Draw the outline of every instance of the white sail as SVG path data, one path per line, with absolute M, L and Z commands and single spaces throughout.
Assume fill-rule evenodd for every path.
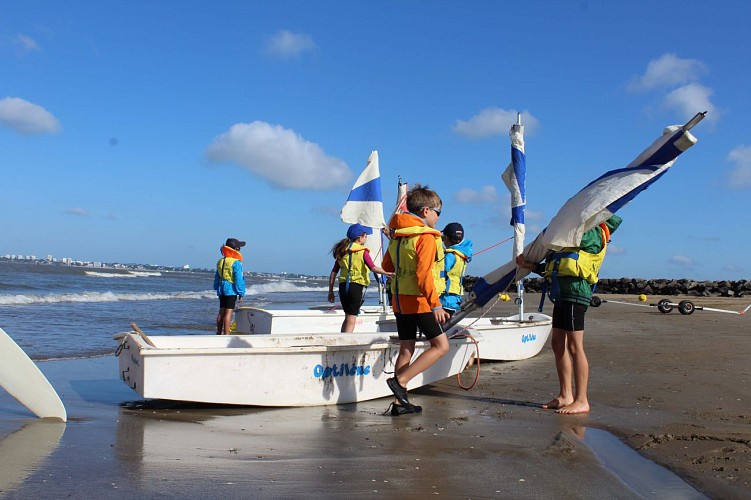
M 677 157 L 695 144 L 698 140 L 688 131 L 704 117 L 705 113 L 699 113 L 684 126 L 671 126 L 666 128 L 661 136 L 625 168 L 608 171 L 577 193 L 563 206 L 547 228 L 524 249 L 525 260 L 532 262 L 542 262 L 550 251 L 569 246 L 578 246 L 583 233 L 603 222 L 632 200 L 641 192 L 658 180 L 672 167 Z M 472 289 L 471 297 L 474 308 L 483 306 L 498 293 L 506 290 L 512 281 L 530 273 L 526 270 L 518 269 L 513 259 L 479 279 Z M 473 308 L 468 308 L 462 313 L 467 314 Z
M 347 200 L 341 211 L 340 216 L 343 222 L 351 224 L 358 223 L 374 229 L 373 233 L 367 237 L 366 244 L 370 252 L 371 257 L 376 265 L 380 266 L 382 259 L 381 229 L 385 227 L 379 166 L 378 152 L 374 150 L 369 156 L 366 166 L 354 184 Z

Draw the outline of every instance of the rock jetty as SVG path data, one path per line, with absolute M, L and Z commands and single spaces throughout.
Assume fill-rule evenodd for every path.
M 620 278 L 616 279 L 600 279 L 595 290 L 598 294 L 671 295 L 677 296 L 682 295 L 700 297 L 751 297 L 751 281 L 746 280 L 732 281 L 725 280 L 719 281 L 699 281 L 688 279 L 655 279 Z M 529 292 L 540 292 L 542 287 L 542 279 L 538 277 L 532 277 L 524 280 L 525 290 Z M 470 291 L 475 281 L 480 278 L 472 276 L 465 276 L 465 290 Z

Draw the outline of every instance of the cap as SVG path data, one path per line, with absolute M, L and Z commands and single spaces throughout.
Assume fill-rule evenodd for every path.
M 457 222 L 450 223 L 443 229 L 442 234 L 452 240 L 461 241 L 464 239 L 464 232 L 463 228 L 461 224 Z
M 225 243 L 225 246 L 227 246 L 234 249 L 234 250 L 238 250 L 246 245 L 246 241 L 241 241 L 237 239 L 233 238 L 228 238 Z
M 363 234 L 369 235 L 373 233 L 372 228 L 359 224 L 353 224 L 348 228 L 347 232 L 347 236 L 350 240 L 354 240 L 358 238 Z

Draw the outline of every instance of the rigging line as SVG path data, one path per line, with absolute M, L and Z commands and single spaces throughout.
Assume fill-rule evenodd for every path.
M 474 253 L 474 256 L 478 255 L 484 252 L 504 243 L 515 238 L 512 236 L 500 242 L 499 242 L 484 249 Z

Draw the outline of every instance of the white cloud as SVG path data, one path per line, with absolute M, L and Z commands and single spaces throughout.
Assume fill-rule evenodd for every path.
M 728 174 L 728 181 L 730 188 L 739 189 L 751 188 L 751 146 L 742 145 L 735 148 L 728 155 L 728 160 L 735 165 Z
M 498 195 L 495 186 L 491 185 L 487 185 L 482 187 L 479 191 L 469 188 L 462 188 L 454 195 L 454 199 L 459 203 L 468 204 L 495 203 L 498 199 Z
M 38 43 L 31 37 L 27 35 L 21 34 L 17 34 L 13 39 L 13 43 L 19 47 L 23 53 L 27 53 L 40 50 Z
M 258 120 L 251 123 L 241 123 L 233 125 L 228 131 L 216 138 L 206 151 L 208 161 L 218 163 L 227 162 L 243 166 L 254 174 L 265 179 L 272 185 L 281 189 L 324 190 L 342 187 L 348 184 L 353 177 L 353 173 L 344 161 L 326 154 L 320 146 L 306 140 L 294 131 Z
M 689 257 L 681 255 L 674 255 L 667 261 L 672 265 L 684 269 L 690 270 L 694 269 L 699 266 Z
M 707 111 L 707 121 L 711 122 L 715 122 L 719 119 L 721 112 L 710 102 L 710 97 L 714 92 L 709 88 L 697 83 L 691 83 L 676 89 L 667 94 L 662 102 L 665 108 L 678 112 L 682 118 L 687 120 L 691 118 L 698 112 Z
M 457 120 L 453 127 L 454 132 L 467 138 L 475 140 L 495 136 L 508 134 L 511 127 L 517 120 L 517 110 L 506 110 L 495 107 L 490 107 L 483 110 L 468 120 Z M 525 133 L 532 134 L 536 131 L 539 126 L 539 120 L 527 111 L 522 113 L 522 122 L 525 127 Z
M 291 58 L 296 57 L 303 53 L 315 50 L 317 46 L 311 36 L 303 33 L 296 33 L 286 30 L 280 30 L 269 39 L 266 44 L 265 50 L 268 55 L 281 58 Z
M 7 97 L 0 100 L 0 124 L 4 125 L 21 134 L 32 134 L 55 133 L 59 131 L 61 127 L 58 120 L 50 113 L 42 107 L 17 97 Z
M 84 217 L 88 216 L 89 214 L 85 209 L 78 207 L 74 207 L 66 210 L 65 211 L 66 214 Z
M 701 61 L 694 59 L 684 59 L 680 58 L 674 54 L 666 53 L 661 56 L 657 59 L 651 60 L 648 64 L 645 74 L 634 78 L 628 86 L 629 90 L 636 91 L 648 90 L 659 87 L 672 87 L 688 83 L 697 81 L 701 75 L 707 72 L 707 68 Z
M 607 247 L 607 253 L 611 255 L 621 255 L 625 253 L 625 249 L 622 247 L 618 246 L 614 244 L 608 244 Z

